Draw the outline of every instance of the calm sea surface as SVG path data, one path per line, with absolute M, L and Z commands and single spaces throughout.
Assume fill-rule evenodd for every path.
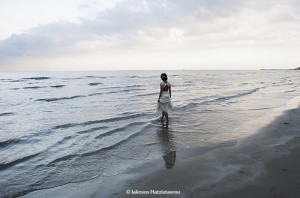
M 168 127 L 162 124 L 156 113 L 156 105 L 159 93 L 160 71 L 63 72 L 31 73 L 0 73 L 0 197 L 15 197 L 37 190 L 119 174 L 134 164 L 155 158 L 161 158 L 163 164 L 168 153 L 191 147 L 209 144 L 217 140 L 225 141 L 234 139 L 238 127 L 250 120 L 264 115 L 278 107 L 284 106 L 287 101 L 300 94 L 300 71 L 285 70 L 277 71 L 167 71 L 169 81 L 172 85 L 172 100 L 174 108 L 170 118 L 170 123 Z

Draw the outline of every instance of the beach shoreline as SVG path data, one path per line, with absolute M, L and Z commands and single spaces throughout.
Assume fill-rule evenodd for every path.
M 100 180 L 96 179 L 78 184 L 69 184 L 64 186 L 33 192 L 26 195 L 23 197 L 39 197 L 43 196 L 52 197 L 71 197 L 75 195 L 82 197 L 135 197 L 139 196 L 160 197 L 294 197 L 300 194 L 299 186 L 300 180 L 298 176 L 300 173 L 300 151 L 300 126 L 298 123 L 300 116 L 299 97 L 295 97 L 282 113 L 264 116 L 269 119 L 269 123 L 265 118 L 260 120 L 268 123 L 256 123 L 257 127 L 253 129 L 253 122 L 242 130 L 252 130 L 248 135 L 241 138 L 236 141 L 230 141 L 205 147 L 192 148 L 177 152 L 175 165 L 172 169 L 167 169 L 160 159 L 149 160 L 145 163 L 137 164 L 133 167 L 129 168 L 123 173 Z

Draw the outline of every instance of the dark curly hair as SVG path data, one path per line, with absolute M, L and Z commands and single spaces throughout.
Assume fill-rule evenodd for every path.
M 164 81 L 167 81 L 168 79 L 167 74 L 166 73 L 162 73 L 161 75 L 161 79 Z

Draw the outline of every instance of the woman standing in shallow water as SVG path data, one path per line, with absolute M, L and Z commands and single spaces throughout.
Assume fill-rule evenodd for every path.
M 162 121 L 164 118 L 165 117 L 168 124 L 169 120 L 169 112 L 170 112 L 172 108 L 171 97 L 171 84 L 166 80 L 168 80 L 167 75 L 166 73 L 162 73 L 161 76 L 162 81 L 160 84 L 160 92 L 158 100 L 157 111 L 162 113 Z

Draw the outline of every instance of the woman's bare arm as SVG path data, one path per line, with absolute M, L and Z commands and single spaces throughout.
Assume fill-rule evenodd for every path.
M 159 103 L 159 101 L 163 91 L 163 87 L 164 86 L 160 85 L 160 92 L 158 100 Z

